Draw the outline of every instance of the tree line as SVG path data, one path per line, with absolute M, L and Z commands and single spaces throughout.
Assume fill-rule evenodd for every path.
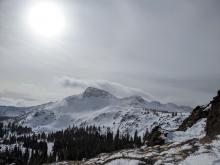
M 42 133 L 36 134 L 32 132 L 30 128 L 19 126 L 14 125 L 16 124 L 9 124 L 9 126 L 2 126 L 3 136 L 1 136 L 2 142 L 1 147 L 5 146 L 5 149 L 2 149 L 0 153 L 0 164 L 6 164 L 15 163 L 19 165 L 24 164 L 36 165 L 40 164 L 66 160 L 77 160 L 88 159 L 96 156 L 101 153 L 112 152 L 118 150 L 132 148 L 136 147 L 140 147 L 143 143 L 141 138 L 135 130 L 135 135 L 131 135 L 128 133 L 122 134 L 119 130 L 114 134 L 109 128 L 104 134 L 99 127 L 93 126 L 81 127 L 73 126 L 63 130 L 46 134 L 47 133 Z M 48 149 L 48 143 L 53 143 L 53 148 L 49 154 Z M 17 129 L 21 134 L 12 134 L 12 129 L 15 133 Z M 5 136 L 6 131 L 9 131 L 11 135 Z M 0 133 L 1 131 L 1 123 L 0 125 Z

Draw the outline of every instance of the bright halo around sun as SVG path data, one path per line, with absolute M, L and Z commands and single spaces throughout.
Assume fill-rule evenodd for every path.
M 29 10 L 27 14 L 28 14 L 28 23 L 33 32 L 37 35 L 39 35 L 43 37 L 55 37 L 62 34 L 64 32 L 65 28 L 65 18 L 63 13 L 61 9 L 55 2 L 51 1 L 39 1 L 41 2 L 34 3 L 32 7 Z

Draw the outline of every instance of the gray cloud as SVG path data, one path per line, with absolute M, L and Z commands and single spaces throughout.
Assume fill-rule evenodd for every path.
M 21 99 L 17 99 L 5 97 L 0 97 L 0 106 L 3 106 L 1 105 L 6 106 L 4 105 L 9 106 L 16 106 L 20 107 L 29 106 L 38 105 L 39 103 L 33 100 L 32 101 L 28 100 Z
M 36 101 L 36 99 L 32 98 L 31 97 L 29 94 L 21 93 L 16 92 L 7 90 L 2 90 L 4 91 L 0 92 L 0 99 L 2 97 L 16 99 L 21 99 L 29 101 Z
M 130 87 L 117 83 L 104 80 L 90 80 L 80 79 L 76 79 L 72 77 L 65 76 L 63 77 L 59 77 L 58 80 L 63 87 L 78 88 L 83 89 L 83 90 L 88 87 L 94 87 L 105 90 L 118 97 L 124 97 L 135 96 L 135 95 L 144 97 L 147 100 L 153 100 L 153 97 L 142 90 L 135 88 Z
M 61 1 L 57 0 L 53 0 L 54 3 L 59 3 L 68 24 L 65 32 L 60 36 L 53 39 L 48 39 L 37 37 L 27 25 L 27 10 L 32 6 L 32 1 L 20 0 L 1 0 L 0 5 L 0 89 L 9 89 L 12 91 L 17 91 L 15 86 L 20 83 L 25 82 L 36 84 L 36 91 L 42 91 L 36 93 L 35 98 L 43 99 L 47 96 L 48 102 L 50 98 L 59 98 L 77 92 L 73 89 L 69 92 L 61 87 L 53 86 L 53 78 L 59 76 L 68 75 L 79 78 L 73 83 L 83 84 L 88 87 L 85 82 L 78 82 L 86 80 L 92 81 L 103 80 L 137 88 L 151 94 L 157 99 L 167 102 L 171 102 L 194 105 L 206 102 L 214 95 L 219 86 L 220 68 L 219 62 L 220 60 L 220 18 L 220 0 L 186 0 L 182 1 L 170 0 L 160 0 L 156 1 L 150 0 L 95 0 L 73 1 L 65 0 Z M 26 89 L 22 92 L 31 96 L 32 91 Z
M 0 105 L 18 106 L 28 106 L 35 105 L 39 104 L 39 100 L 33 98 L 28 94 L 16 92 L 15 91 L 3 90 L 4 91 L 0 92 Z
M 211 75 L 210 76 L 202 77 L 191 77 L 187 79 L 179 77 L 180 78 L 158 78 L 153 80 L 153 82 L 163 82 L 163 84 L 169 87 L 172 87 L 178 89 L 183 88 L 181 89 L 187 90 L 191 90 L 192 92 L 196 92 L 198 91 L 205 94 L 212 94 L 216 92 L 216 91 L 220 89 L 220 85 L 219 84 L 220 80 L 220 76 L 219 78 L 216 74 L 216 77 Z

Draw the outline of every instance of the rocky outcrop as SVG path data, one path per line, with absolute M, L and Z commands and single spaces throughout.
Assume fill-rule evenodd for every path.
M 139 160 L 144 163 L 142 164 L 148 165 L 152 165 L 156 164 L 159 165 L 170 164 L 177 165 L 187 157 L 191 155 L 197 151 L 198 149 L 198 143 L 197 139 L 192 139 L 187 141 L 179 143 L 173 143 L 161 145 L 151 146 L 153 147 L 146 146 L 140 147 L 142 148 L 137 148 L 125 150 L 118 151 L 113 153 L 103 153 L 94 158 L 87 160 L 81 164 L 79 165 L 104 165 L 114 160 L 125 159 L 135 160 Z
M 192 112 L 189 116 L 190 117 L 187 117 L 179 127 L 177 130 L 180 131 L 186 131 L 188 127 L 189 128 L 192 127 L 197 121 L 203 118 L 206 118 L 207 117 L 209 112 L 208 111 L 206 108 L 210 105 L 209 104 L 205 106 L 197 106 Z
M 94 97 L 99 97 L 104 98 L 108 97 L 109 98 L 113 98 L 114 96 L 108 92 L 107 91 L 92 87 L 88 87 L 83 93 L 83 98 Z
M 219 89 L 217 96 L 213 98 L 213 100 L 211 102 L 211 108 L 209 112 L 207 120 L 206 129 L 207 136 L 211 138 L 215 137 L 215 135 L 219 135 L 220 133 L 220 91 Z
M 147 146 L 163 145 L 165 142 L 166 141 L 162 138 L 163 134 L 161 131 L 159 126 L 157 126 L 153 128 L 151 132 L 148 136 L 146 140 L 148 141 L 146 142 Z

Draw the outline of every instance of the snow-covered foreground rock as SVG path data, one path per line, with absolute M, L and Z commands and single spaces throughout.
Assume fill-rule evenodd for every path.
M 137 160 L 123 159 L 116 159 L 118 160 L 114 160 L 108 163 L 105 164 L 108 165 L 126 165 L 124 164 L 129 165 L 139 165 L 140 163 L 141 162 Z
M 1 108 L 0 106 L 0 114 L 7 116 L 13 116 L 17 123 L 31 127 L 35 132 L 50 131 L 55 131 L 66 128 L 71 125 L 85 126 L 90 125 L 94 125 L 102 127 L 104 131 L 108 127 L 112 129 L 115 132 L 118 128 L 122 132 L 128 132 L 132 134 L 137 130 L 141 136 L 147 129 L 151 130 L 153 126 L 159 125 L 163 128 L 168 130 L 176 128 L 189 113 L 192 109 L 190 107 L 182 106 L 178 106 L 172 103 L 164 104 L 154 101 L 145 100 L 139 96 L 133 96 L 126 98 L 118 98 L 107 92 L 96 88 L 88 87 L 82 94 L 70 96 L 62 100 L 55 102 L 33 107 L 21 108 L 17 112 L 15 107 L 11 108 L 7 112 L 7 107 Z
M 188 157 L 183 161 L 182 160 L 181 165 L 197 165 L 195 164 L 204 165 L 219 165 L 220 163 L 220 138 L 218 137 L 217 139 L 212 141 L 211 143 L 205 144 L 200 144 L 198 151 L 197 151 Z

